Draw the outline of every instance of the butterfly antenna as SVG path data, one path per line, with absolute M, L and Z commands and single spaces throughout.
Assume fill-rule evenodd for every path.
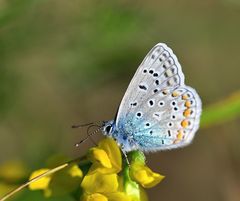
M 93 125 L 95 123 L 91 122 L 93 123 L 82 124 L 78 125 L 73 125 L 70 127 L 75 128 L 81 128 L 87 126 Z
M 84 142 L 89 138 L 92 140 L 91 136 L 92 136 L 98 132 L 99 132 L 102 127 L 98 125 L 94 124 L 91 125 L 90 124 L 87 130 L 87 137 L 86 137 L 79 142 L 74 145 L 77 147 L 79 147 L 80 144 Z M 90 133 L 89 130 L 93 127 L 99 127 L 97 129 Z M 92 143 L 97 144 L 95 142 Z
M 98 126 L 100 126 L 96 123 L 100 123 L 100 124 L 104 121 L 98 121 L 94 122 L 85 124 L 73 125 L 70 127 L 75 128 L 80 128 L 93 125 Z

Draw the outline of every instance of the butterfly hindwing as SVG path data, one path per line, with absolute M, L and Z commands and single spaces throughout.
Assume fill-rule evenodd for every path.
M 185 86 L 181 86 L 174 89 L 166 89 L 160 92 L 149 100 L 153 102 L 153 106 L 148 102 L 141 105 L 138 112 L 143 113 L 141 117 L 136 116 L 138 115 L 133 116 L 131 121 L 136 123 L 135 130 L 132 130 L 133 135 L 134 139 L 138 142 L 140 149 L 144 151 L 155 151 L 165 149 L 170 149 L 186 145 L 190 143 L 195 133 L 198 128 L 199 124 L 201 109 L 201 102 L 195 90 L 189 87 Z M 148 111 L 144 112 L 141 111 Z

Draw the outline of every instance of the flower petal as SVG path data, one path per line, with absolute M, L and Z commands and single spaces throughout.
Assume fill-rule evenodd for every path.
M 139 163 L 133 163 L 130 168 L 130 175 L 132 179 L 139 183 L 145 188 L 150 188 L 156 185 L 161 182 L 161 180 L 165 177 L 161 175 L 152 171 L 151 169 L 144 165 Z
M 104 167 L 108 168 L 112 168 L 111 162 L 107 154 L 103 149 L 97 148 L 93 148 L 89 150 L 89 156 L 90 160 L 94 163 L 98 163 Z
M 111 162 L 112 166 L 112 168 L 114 168 L 117 174 L 122 168 L 122 158 L 120 150 L 116 142 L 111 138 L 106 138 L 99 142 L 99 148 L 103 149 L 107 154 Z
M 119 148 L 117 144 L 113 139 L 109 138 L 106 138 L 101 141 L 100 142 L 98 147 L 90 149 L 89 156 L 89 157 L 93 164 L 89 170 L 88 174 L 93 174 L 97 172 L 104 174 L 111 174 L 120 172 L 122 167 L 122 156 Z
M 107 193 L 116 192 L 118 188 L 118 179 L 117 174 L 110 174 L 104 175 L 97 172 L 93 174 L 87 174 L 83 179 L 81 186 L 88 194 L 97 193 L 95 192 L 102 193 Z
M 77 165 L 74 165 L 71 167 L 70 168 L 68 171 L 68 173 L 69 173 L 71 177 L 78 177 L 82 178 L 83 176 L 83 174 L 81 170 Z
M 51 177 L 50 176 L 46 176 L 38 180 L 37 181 L 30 184 L 29 187 L 32 190 L 37 190 L 41 189 L 43 190 L 48 188 L 49 183 L 51 179 Z M 42 169 L 40 169 L 33 172 L 30 176 L 29 180 L 33 179 L 33 178 L 38 176 L 48 171 L 50 169 L 44 168 Z
M 93 194 L 87 195 L 83 196 L 83 197 L 82 201 L 108 201 L 108 198 L 105 196 L 99 193 L 95 193 Z
M 107 194 L 107 196 L 109 201 L 132 201 L 131 197 L 126 195 L 125 193 L 121 192 L 115 192 L 117 193 L 113 193 Z

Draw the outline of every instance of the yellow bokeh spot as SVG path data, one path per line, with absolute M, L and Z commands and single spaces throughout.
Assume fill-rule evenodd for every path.
M 83 174 L 81 170 L 77 165 L 73 165 L 68 171 L 71 176 L 74 177 L 83 177 Z
M 7 184 L 3 182 L 0 181 L 0 197 L 4 196 L 5 194 L 9 192 L 15 188 L 16 188 L 16 186 L 11 184 Z
M 24 178 L 26 175 L 27 177 L 27 171 L 25 166 L 21 161 L 17 160 L 12 160 L 4 163 L 0 166 L 0 177 L 5 180 L 10 181 L 15 181 Z
M 52 196 L 52 190 L 48 188 L 44 189 L 44 196 L 47 197 L 47 198 Z
M 50 176 L 46 176 L 30 184 L 29 187 L 32 190 L 38 190 L 42 189 L 43 190 L 48 188 L 49 183 L 51 179 L 51 177 Z M 48 171 L 50 169 L 45 168 L 44 169 L 40 169 L 33 172 L 30 176 L 29 180 L 30 180 Z
M 82 200 L 83 201 L 108 201 L 108 198 L 105 196 L 99 193 L 93 193 L 95 194 L 85 195 Z
M 130 174 L 131 178 L 140 184 L 145 188 L 150 188 L 158 184 L 159 183 L 165 177 L 161 175 L 152 171 L 152 170 L 143 164 L 137 163 L 133 163 L 130 168 Z

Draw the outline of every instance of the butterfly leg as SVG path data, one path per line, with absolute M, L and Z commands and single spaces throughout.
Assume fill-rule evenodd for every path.
M 130 165 L 127 154 L 124 150 L 123 147 L 121 150 L 126 160 L 128 166 L 130 166 Z

